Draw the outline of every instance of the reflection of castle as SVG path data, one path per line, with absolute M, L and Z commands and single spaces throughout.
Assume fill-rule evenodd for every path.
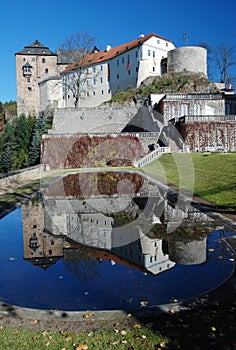
M 24 245 L 24 258 L 28 261 L 32 262 L 33 264 L 46 269 L 53 264 L 57 262 L 63 255 L 63 244 L 64 238 L 56 236 L 52 236 L 51 234 L 45 232 L 44 227 L 44 209 L 41 202 L 35 199 L 22 206 L 23 229 Z
M 77 199 L 73 197 L 44 196 L 44 206 L 41 200 L 36 198 L 26 205 L 22 206 L 23 221 L 25 258 L 35 264 L 41 265 L 45 268 L 56 262 L 58 258 L 63 257 L 63 250 L 66 244 L 77 249 L 83 246 L 93 258 L 110 260 L 127 265 L 132 265 L 143 271 L 149 272 L 155 275 L 171 268 L 177 263 L 186 264 L 198 264 L 206 261 L 206 238 L 212 227 L 212 221 L 204 214 L 184 203 L 179 203 L 180 207 L 171 201 L 171 197 L 164 199 L 165 195 L 160 192 L 159 196 L 150 198 L 144 197 L 125 198 L 122 207 L 121 200 L 118 196 L 112 197 L 97 197 L 85 199 Z M 171 224 L 177 227 L 174 233 L 168 234 Z M 144 230 L 150 227 L 150 233 Z M 112 215 L 108 211 L 113 208 Z M 123 209 L 118 211 L 114 209 Z
M 138 227 L 132 229 L 136 231 L 130 236 L 136 236 L 139 238 L 132 242 L 122 245 L 120 243 L 123 239 L 124 232 L 127 228 L 123 230 L 120 228 L 114 232 L 112 237 L 113 247 L 112 251 L 114 251 L 118 256 L 122 256 L 128 260 L 144 266 L 146 270 L 156 275 L 157 274 L 173 267 L 175 263 L 169 259 L 169 255 L 167 253 L 163 253 L 162 245 L 164 240 L 160 239 L 152 239 L 143 234 L 140 228 L 136 228 Z M 129 228 L 129 234 L 131 229 Z

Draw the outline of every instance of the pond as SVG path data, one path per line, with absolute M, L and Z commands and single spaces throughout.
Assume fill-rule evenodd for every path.
M 232 234 L 205 214 L 200 212 L 186 203 L 174 200 L 171 195 L 163 186 L 152 183 L 140 175 L 130 172 L 98 172 L 66 175 L 44 188 L 25 204 L 0 220 L 0 300 L 14 305 L 39 309 L 54 309 L 67 311 L 124 309 L 129 310 L 184 300 L 204 294 L 220 285 L 231 275 L 234 267 L 234 255 L 221 239 Z

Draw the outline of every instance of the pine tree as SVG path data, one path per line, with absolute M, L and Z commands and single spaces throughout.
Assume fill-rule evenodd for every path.
M 10 146 L 7 146 L 4 150 L 2 156 L 2 169 L 4 173 L 7 173 L 11 171 L 12 169 L 12 154 Z
M 29 150 L 29 155 L 30 165 L 35 165 L 40 163 L 41 147 L 41 141 L 42 135 L 46 130 L 45 122 L 44 121 L 42 116 L 40 115 L 37 119 L 35 123 L 32 141 Z

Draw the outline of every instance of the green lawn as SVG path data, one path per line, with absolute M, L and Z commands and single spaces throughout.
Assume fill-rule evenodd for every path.
M 213 153 L 192 153 L 188 156 L 185 154 L 177 153 L 173 155 L 171 154 L 165 155 L 144 167 L 145 171 L 159 178 L 163 178 L 163 173 L 169 183 L 184 189 L 191 190 L 191 179 L 192 177 L 194 186 L 193 190 L 195 194 L 215 204 L 220 205 L 229 206 L 236 205 L 236 153 L 227 154 Z M 194 178 L 191 176 L 187 177 L 193 168 L 194 172 Z

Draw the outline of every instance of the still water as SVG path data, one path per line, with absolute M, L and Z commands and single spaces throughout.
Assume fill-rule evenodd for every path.
M 94 173 L 68 175 L 51 184 L 18 209 L 0 220 L 0 301 L 24 307 L 73 311 L 78 310 L 132 309 L 144 306 L 152 306 L 195 297 L 214 289 L 230 276 L 234 267 L 234 256 L 221 238 L 232 235 L 207 216 L 183 202 L 172 201 L 170 194 L 160 187 L 133 173 L 98 172 Z

